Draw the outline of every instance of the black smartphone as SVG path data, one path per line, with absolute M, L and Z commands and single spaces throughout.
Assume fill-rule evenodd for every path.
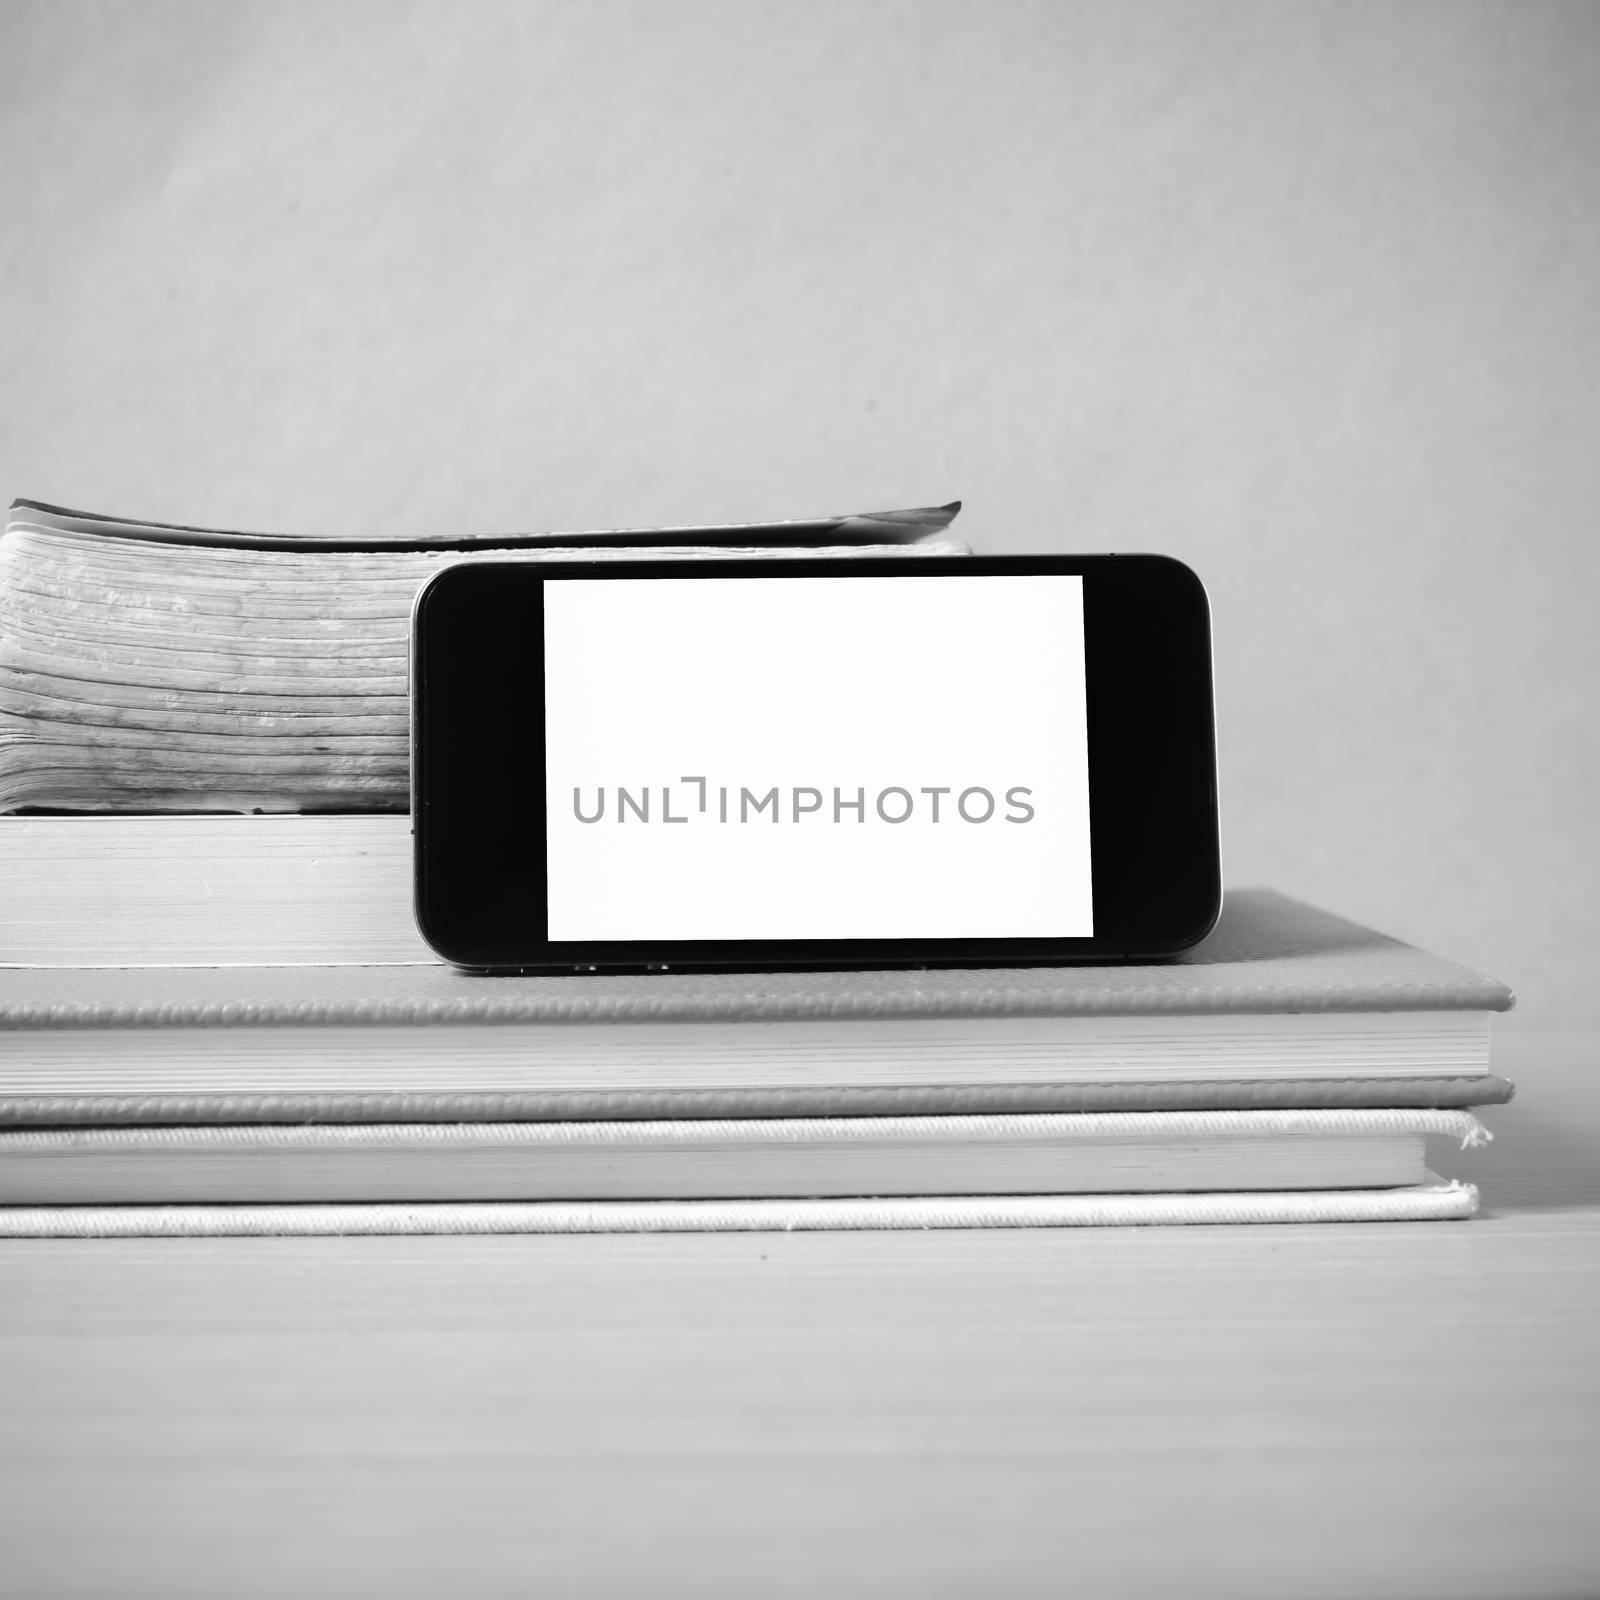
M 1148 555 L 826 558 L 460 564 L 440 571 L 415 602 L 412 648 L 412 801 L 418 926 L 440 956 L 469 968 L 544 972 L 1062 963 L 1170 956 L 1211 930 L 1221 902 L 1209 606 L 1200 580 L 1179 561 Z

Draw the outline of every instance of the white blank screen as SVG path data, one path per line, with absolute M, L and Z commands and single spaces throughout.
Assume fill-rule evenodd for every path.
M 562 580 L 544 584 L 548 925 L 552 941 L 1061 937 L 1092 934 L 1082 586 L 1078 576 Z

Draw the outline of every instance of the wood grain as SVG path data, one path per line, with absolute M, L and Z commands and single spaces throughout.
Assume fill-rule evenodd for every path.
M 1371 1596 L 1591 1596 L 1600 1584 L 1593 1490 L 1600 1477 L 1600 1168 L 1595 1036 L 1509 1032 L 1498 1066 L 1522 1082 L 1518 1101 L 1485 1114 L 1500 1138 L 1487 1154 L 1435 1153 L 1435 1166 L 1482 1183 L 1488 1212 L 1470 1223 L 904 1235 L 57 1242 L 0 1245 L 0 1507 L 4 1584 L 17 1595 L 977 1594 Z

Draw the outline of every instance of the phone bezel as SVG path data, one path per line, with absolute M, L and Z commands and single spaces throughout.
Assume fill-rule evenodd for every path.
M 413 611 L 411 668 L 412 798 L 417 923 L 425 941 L 445 959 L 471 969 L 520 971 L 779 970 L 908 966 L 1037 965 L 1165 957 L 1193 946 L 1214 926 L 1221 900 L 1209 604 L 1198 576 L 1173 558 L 1149 555 L 1094 555 L 517 562 L 460 563 L 443 568 L 419 591 Z M 546 858 L 543 747 L 543 583 L 571 579 L 658 578 L 668 583 L 720 578 L 1055 576 L 1082 576 L 1095 935 L 1087 938 L 636 941 L 552 944 L 546 937 Z

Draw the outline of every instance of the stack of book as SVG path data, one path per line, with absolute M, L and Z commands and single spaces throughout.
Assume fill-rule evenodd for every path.
M 1214 934 L 1189 954 L 1161 964 L 1058 968 L 534 978 L 473 976 L 438 963 L 413 928 L 403 773 L 404 620 L 417 573 L 368 588 L 373 562 L 417 552 L 259 548 L 185 530 L 177 541 L 25 506 L 0 546 L 0 805 L 77 813 L 0 817 L 0 1229 L 13 1235 L 977 1227 L 1453 1218 L 1472 1214 L 1476 1191 L 1429 1171 L 1429 1137 L 1446 1156 L 1487 1136 L 1472 1111 L 1512 1092 L 1490 1069 L 1490 1017 L 1512 1000 L 1493 980 L 1268 890 L 1232 892 Z M 289 567 L 332 553 L 353 563 L 342 581 L 367 632 L 277 636 L 273 617 L 315 623 L 309 589 L 285 605 Z M 774 548 L 938 532 L 954 512 L 806 523 L 787 546 L 771 528 L 699 531 L 692 542 Z M 310 730 L 269 699 L 335 683 L 348 674 Z M 231 580 L 210 562 L 220 552 L 239 561 Z M 296 814 L 354 801 L 362 812 Z

